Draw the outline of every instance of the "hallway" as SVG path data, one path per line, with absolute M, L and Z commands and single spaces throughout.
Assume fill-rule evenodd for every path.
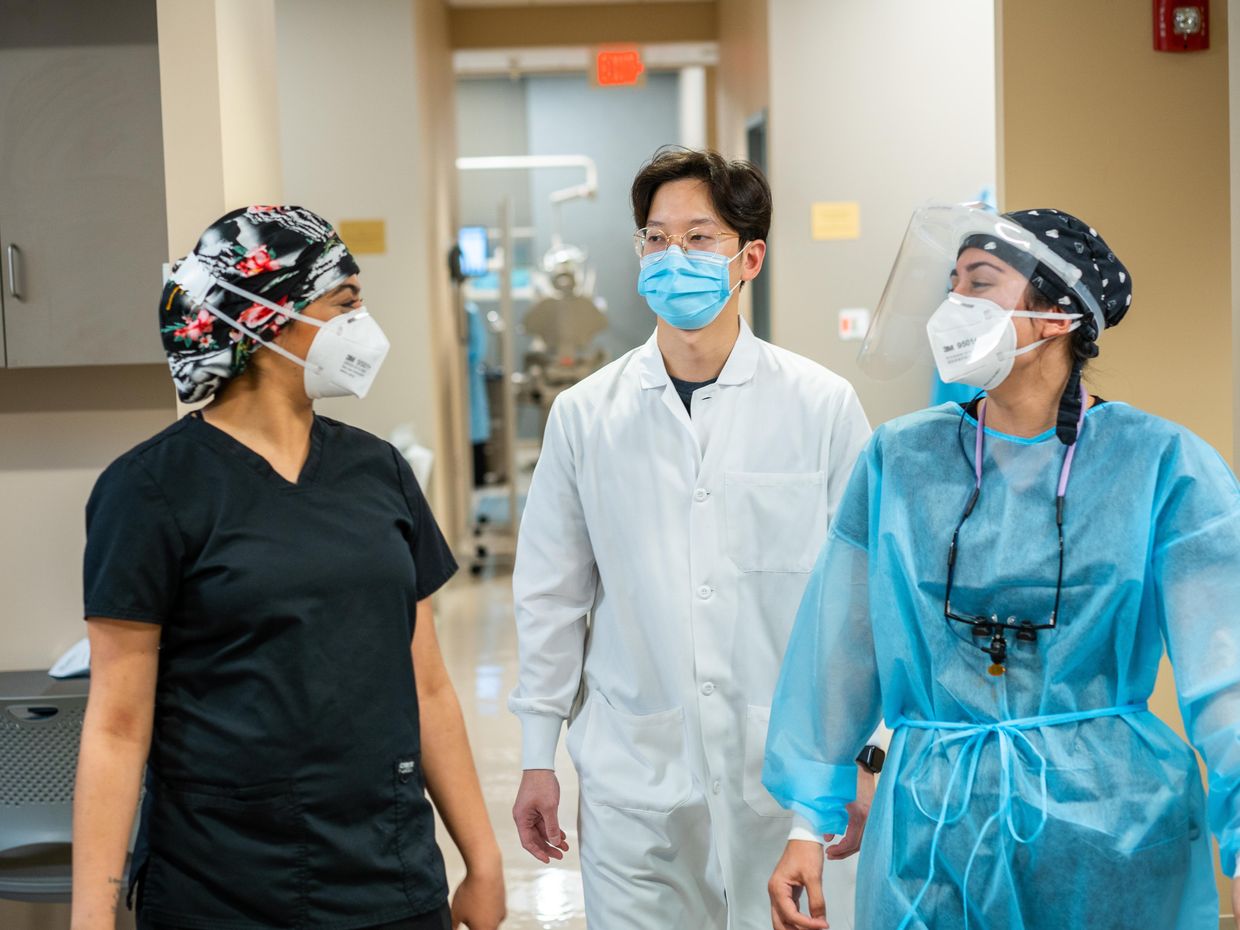
M 444 589 L 436 604 L 437 628 L 445 660 L 459 696 L 491 816 L 504 856 L 509 915 L 504 930 L 581 930 L 585 927 L 576 831 L 577 786 L 575 773 L 562 742 L 556 764 L 562 788 L 561 823 L 571 848 L 563 863 L 540 864 L 521 848 L 510 813 L 521 774 L 519 722 L 507 711 L 506 700 L 516 681 L 517 650 L 511 593 L 511 576 L 507 573 L 489 574 L 478 580 L 463 571 Z M 463 865 L 441 824 L 438 837 L 446 859 L 450 883 L 455 887 L 463 874 Z

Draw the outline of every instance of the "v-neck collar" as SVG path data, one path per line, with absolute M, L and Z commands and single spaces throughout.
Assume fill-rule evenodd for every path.
M 192 411 L 187 418 L 197 422 L 196 434 L 214 447 L 242 461 L 259 474 L 285 488 L 292 489 L 303 489 L 311 485 L 318 470 L 321 459 L 324 434 L 322 419 L 316 414 L 312 421 L 309 451 L 300 471 L 296 482 L 291 482 L 275 470 L 267 459 L 225 431 L 207 421 L 200 411 Z

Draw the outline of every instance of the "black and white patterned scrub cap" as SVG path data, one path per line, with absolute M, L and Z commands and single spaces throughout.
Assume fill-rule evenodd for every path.
M 1132 304 L 1132 276 L 1095 229 L 1076 217 L 1056 209 L 1040 208 L 1007 213 L 1003 216 L 1035 236 L 1060 258 L 1081 272 L 1079 284 L 1096 300 L 1102 316 L 1101 328 L 1109 328 L 1121 322 Z M 965 239 L 960 248 L 981 248 L 991 251 L 1025 275 L 1036 290 L 1066 312 L 1082 314 L 1080 336 L 1075 343 L 1081 354 L 1091 358 L 1098 354 L 1096 341 L 1100 335 L 1099 323 L 1091 308 L 1086 306 L 1070 285 L 1043 263 L 1034 261 L 1029 254 L 991 235 L 978 233 Z M 1061 400 L 1057 429 L 1059 440 L 1069 445 L 1075 442 L 1081 407 L 1080 381 L 1083 362 L 1074 358 L 1073 370 Z
M 1005 215 L 1034 235 L 1061 258 L 1081 271 L 1081 283 L 1096 300 L 1102 312 L 1105 327 L 1110 328 L 1121 322 L 1131 305 L 1133 289 L 1131 275 L 1095 229 L 1074 216 L 1058 210 L 1043 208 L 1009 213 Z M 1082 305 L 1060 278 L 1044 266 L 1038 264 L 1030 278 L 1030 283 L 1053 302 L 1073 307 L 1073 311 L 1083 313 L 1082 327 L 1091 341 L 1099 336 L 1092 313 Z

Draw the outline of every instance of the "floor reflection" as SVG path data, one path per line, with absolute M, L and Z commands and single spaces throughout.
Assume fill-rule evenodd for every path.
M 544 866 L 522 850 L 510 815 L 520 777 L 520 729 L 517 720 L 506 709 L 506 699 L 516 681 L 516 641 L 511 599 L 511 577 L 507 574 L 491 574 L 475 579 L 463 571 L 442 593 L 436 603 L 438 632 L 447 665 L 458 691 L 483 784 L 483 792 L 504 854 L 508 893 L 509 917 L 504 930 L 583 930 L 585 923 L 575 825 L 577 806 L 577 780 L 562 744 L 556 765 L 562 787 L 561 820 L 571 849 L 562 862 Z M 440 836 L 451 884 L 455 885 L 463 874 L 463 865 L 441 825 Z

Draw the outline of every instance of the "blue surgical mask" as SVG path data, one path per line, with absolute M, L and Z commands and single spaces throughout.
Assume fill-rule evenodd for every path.
M 741 282 L 729 287 L 729 265 L 744 252 L 744 248 L 730 258 L 714 253 L 696 253 L 691 260 L 679 246 L 671 246 L 663 253 L 642 258 L 638 282 L 638 293 L 645 298 L 652 311 L 673 327 L 684 330 L 699 330 L 711 324 L 719 315 Z

